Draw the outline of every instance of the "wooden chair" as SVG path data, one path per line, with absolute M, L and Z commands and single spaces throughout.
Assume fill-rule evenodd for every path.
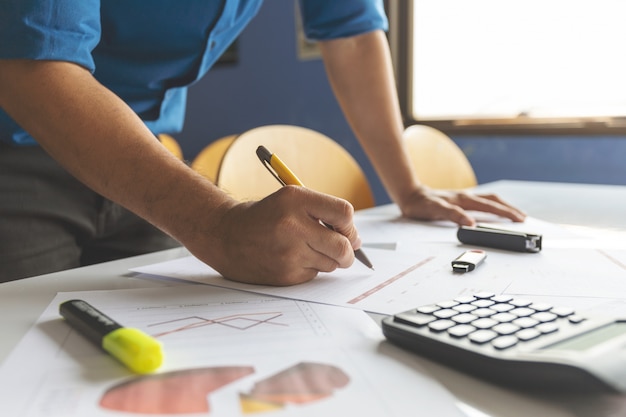
M 192 168 L 210 180 L 215 184 L 217 177 L 219 168 L 223 157 L 227 150 L 238 135 L 229 135 L 216 140 L 208 145 L 195 157 L 191 163 Z
M 423 125 L 412 125 L 405 130 L 403 136 L 408 154 L 420 181 L 429 187 L 436 189 L 462 189 L 474 187 L 478 184 L 475 173 L 468 159 L 459 147 L 444 133 L 434 128 Z
M 355 159 L 340 145 L 325 135 L 307 128 L 285 125 L 269 125 L 250 130 L 234 138 L 225 139 L 217 148 L 231 141 L 220 161 L 216 180 L 216 184 L 235 198 L 241 200 L 254 200 L 261 199 L 277 190 L 281 186 L 259 160 L 256 154 L 257 147 L 263 145 L 271 152 L 277 154 L 294 172 L 308 188 L 343 198 L 351 202 L 356 210 L 375 206 L 372 191 L 365 175 Z M 193 164 L 199 169 L 199 164 Z
M 170 135 L 164 133 L 157 135 L 160 141 L 171 153 L 181 160 L 183 160 L 183 154 L 182 150 L 180 146 L 174 137 Z

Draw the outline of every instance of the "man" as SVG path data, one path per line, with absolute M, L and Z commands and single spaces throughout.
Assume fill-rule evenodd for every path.
M 310 280 L 320 272 L 349 267 L 361 242 L 352 222 L 353 208 L 345 201 L 302 188 L 285 187 L 260 202 L 239 204 L 171 155 L 155 139 L 156 133 L 181 131 L 187 85 L 203 76 L 257 12 L 263 0 L 218 1 L 214 0 L 5 0 L 0 11 L 0 248 L 0 282 L 183 244 L 196 256 L 230 279 L 259 284 L 290 285 Z M 405 216 L 422 219 L 448 219 L 461 224 L 473 224 L 465 209 L 488 211 L 521 222 L 525 215 L 494 196 L 434 192 L 420 185 L 411 169 L 400 138 L 403 130 L 384 31 L 388 26 L 379 0 L 304 0 L 300 3 L 307 36 L 319 40 L 329 78 L 343 111 L 391 196 Z M 335 232 L 320 226 L 319 219 L 334 226 Z

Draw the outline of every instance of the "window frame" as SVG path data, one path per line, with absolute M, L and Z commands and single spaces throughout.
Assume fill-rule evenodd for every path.
M 450 134 L 474 135 L 479 134 L 536 135 L 626 135 L 626 117 L 574 117 L 552 118 L 525 117 L 494 119 L 481 118 L 464 120 L 456 119 L 415 119 L 412 110 L 412 80 L 413 66 L 411 41 L 413 37 L 413 0 L 385 0 L 385 7 L 389 21 L 389 29 L 388 36 L 394 68 L 400 106 L 405 125 L 420 124 L 431 126 Z

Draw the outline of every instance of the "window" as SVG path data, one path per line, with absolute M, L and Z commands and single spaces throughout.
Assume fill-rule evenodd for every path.
M 446 131 L 467 132 L 487 131 L 561 133 L 626 133 L 626 24 L 626 2 L 619 0 L 572 1 L 568 0 L 390 0 L 387 4 L 391 27 L 389 35 L 397 73 L 401 101 L 407 122 L 429 124 Z

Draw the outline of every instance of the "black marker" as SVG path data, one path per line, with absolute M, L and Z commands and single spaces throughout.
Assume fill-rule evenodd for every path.
M 59 312 L 69 324 L 90 340 L 135 372 L 140 373 L 148 373 L 157 369 L 163 363 L 163 354 L 160 342 L 138 329 L 123 327 L 112 319 L 82 300 L 69 300 L 60 305 Z

